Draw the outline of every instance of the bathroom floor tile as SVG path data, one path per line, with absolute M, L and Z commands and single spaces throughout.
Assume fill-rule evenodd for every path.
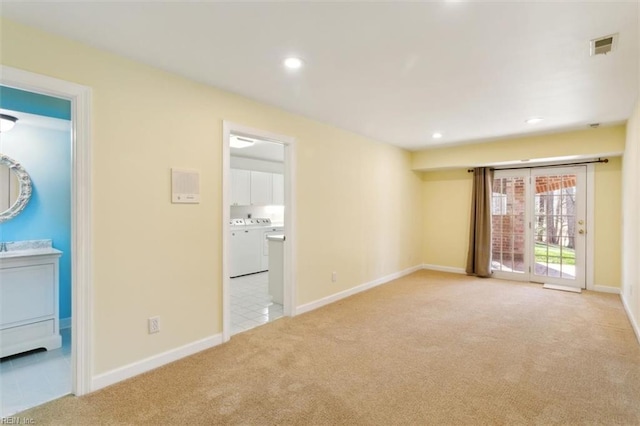
M 29 408 L 66 395 L 71 392 L 71 375 L 72 371 L 70 359 L 71 329 L 65 329 L 60 331 L 62 336 L 62 347 L 51 351 L 32 351 L 24 354 L 3 358 L 0 362 L 0 417 L 6 417 Z

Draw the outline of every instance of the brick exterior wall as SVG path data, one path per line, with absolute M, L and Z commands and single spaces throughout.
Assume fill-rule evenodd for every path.
M 577 184 L 575 175 L 567 175 L 565 176 L 559 175 L 557 176 L 542 176 L 536 177 L 536 194 L 554 191 L 570 187 L 575 187 Z
M 496 179 L 496 181 L 501 181 L 501 184 L 496 183 L 493 188 L 498 187 L 501 194 L 507 194 L 506 201 L 506 214 L 502 215 L 492 215 L 492 247 L 493 253 L 503 253 L 502 259 L 506 261 L 510 260 L 521 261 L 524 259 L 525 247 L 524 234 L 525 226 L 523 213 L 525 209 L 525 185 L 524 178 L 512 178 L 510 179 Z M 513 259 L 511 259 L 511 253 L 513 253 Z

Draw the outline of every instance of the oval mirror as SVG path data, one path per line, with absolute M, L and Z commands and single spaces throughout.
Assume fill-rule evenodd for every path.
M 31 180 L 25 169 L 17 162 L 4 154 L 0 154 L 0 223 L 4 222 L 13 218 L 19 214 L 26 206 L 31 196 L 32 188 Z

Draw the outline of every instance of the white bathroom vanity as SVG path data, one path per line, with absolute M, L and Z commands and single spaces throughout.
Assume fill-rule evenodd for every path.
M 63 252 L 52 247 L 51 240 L 40 240 L 4 243 L 0 252 L 0 358 L 39 348 L 50 350 L 61 347 L 61 337 L 59 331 L 58 304 L 59 280 L 59 259 Z

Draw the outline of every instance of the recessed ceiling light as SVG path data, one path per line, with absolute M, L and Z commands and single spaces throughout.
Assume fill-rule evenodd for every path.
M 436 132 L 432 134 L 432 138 L 435 139 L 439 139 L 443 137 L 443 134 L 438 132 Z
M 300 69 L 303 63 L 301 59 L 294 57 L 290 57 L 284 60 L 284 66 L 290 69 Z
M 542 117 L 533 117 L 526 120 L 525 121 L 526 124 L 535 124 L 540 122 L 544 120 L 543 119 Z

